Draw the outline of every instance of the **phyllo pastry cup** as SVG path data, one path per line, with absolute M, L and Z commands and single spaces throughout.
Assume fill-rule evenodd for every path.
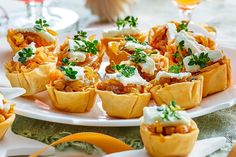
M 14 109 L 14 104 L 11 103 L 4 99 L 4 98 L 0 93 L 0 141 L 4 136 L 5 134 L 8 129 L 12 124 L 15 118 Z
M 103 108 L 109 116 L 113 117 L 122 118 L 136 118 L 142 116 L 142 111 L 144 107 L 148 105 L 151 97 L 151 95 L 149 92 L 151 85 L 139 75 L 138 70 L 134 67 L 129 66 L 125 65 L 118 65 L 119 67 L 117 72 L 112 74 L 106 74 L 106 79 L 101 82 L 99 82 L 96 86 L 96 91 L 101 99 Z
M 7 35 L 7 40 L 14 54 L 19 51 L 25 47 L 27 47 L 30 43 L 34 42 L 36 45 L 36 47 L 42 47 L 42 46 L 46 48 L 50 51 L 52 52 L 56 47 L 57 43 L 57 36 L 58 36 L 57 32 L 54 31 L 48 28 L 43 33 L 42 31 L 40 32 L 37 31 L 33 28 L 20 28 L 18 29 L 9 29 Z
M 193 121 L 191 121 L 191 126 L 193 129 L 190 133 L 182 134 L 178 134 L 180 133 L 169 135 L 171 136 L 156 135 L 149 131 L 147 127 L 143 124 L 141 124 L 140 128 L 140 132 L 145 148 L 148 152 L 150 154 L 154 157 L 168 157 L 173 156 L 184 157 L 188 155 L 192 150 L 197 139 L 199 133 L 199 129 L 197 127 L 196 123 Z
M 52 54 L 48 53 L 46 48 L 40 47 L 41 48 L 37 48 L 35 57 L 34 57 L 28 61 L 26 61 L 25 65 L 20 62 L 16 62 L 12 60 L 6 63 L 5 66 L 5 72 L 6 76 L 10 82 L 11 86 L 14 87 L 19 87 L 23 88 L 27 91 L 26 92 L 23 96 L 28 96 L 33 95 L 42 91 L 46 90 L 46 89 L 45 85 L 49 83 L 50 79 L 50 74 L 56 67 L 56 63 L 57 59 Z
M 143 108 L 148 105 L 151 97 L 151 94 L 149 93 L 143 93 L 137 94 L 139 93 L 119 94 L 113 93 L 112 91 L 108 91 L 96 90 L 102 102 L 103 109 L 104 109 L 109 116 L 114 117 L 129 119 L 130 118 L 136 118 L 142 116 L 143 112 Z
M 83 39 L 76 39 L 76 36 L 79 36 L 77 35 L 75 35 L 73 39 L 72 39 L 68 37 L 65 41 L 60 47 L 57 53 L 58 57 L 58 66 L 64 65 L 63 60 L 65 58 L 72 62 L 75 62 L 77 66 L 85 67 L 90 67 L 97 71 L 99 70 L 103 57 L 104 53 L 104 49 L 102 49 L 101 41 L 95 40 L 95 35 L 91 35 L 91 36 L 87 38 L 87 36 Z M 94 52 L 83 52 L 83 51 L 80 46 L 80 45 L 84 46 L 84 42 L 82 41 L 89 42 L 91 47 L 91 45 L 95 46 L 92 48 L 96 49 Z M 87 45 L 86 44 L 87 48 L 91 48 Z M 96 44 L 94 43 L 97 42 Z
M 4 136 L 5 134 L 12 124 L 14 122 L 15 118 L 15 114 L 12 114 L 11 116 L 4 121 L 0 123 L 0 141 Z
M 231 83 L 231 65 L 230 60 L 225 57 L 223 59 L 218 62 L 214 64 L 204 68 L 198 73 L 197 72 L 197 76 L 201 76 L 204 78 L 203 85 L 203 97 L 222 91 L 223 91 L 229 87 Z
M 199 134 L 199 130 L 196 124 L 189 116 L 187 112 L 181 111 L 179 107 L 172 101 L 169 106 L 165 105 L 165 104 L 159 107 L 155 106 L 149 107 L 144 107 L 144 116 L 142 119 L 140 127 L 140 132 L 143 143 L 146 150 L 151 156 L 156 157 L 171 157 L 169 156 L 178 157 L 183 157 L 187 156 L 192 150 Z
M 81 80 L 68 80 L 67 76 L 62 73 L 62 72 L 58 70 L 54 71 L 51 76 L 51 80 L 50 84 L 46 85 L 47 90 L 53 106 L 57 109 L 61 111 L 75 113 L 80 113 L 89 112 L 93 106 L 96 100 L 96 94 L 95 90 L 94 85 L 98 80 L 99 78 L 98 74 L 94 72 L 91 68 L 87 67 L 81 68 L 83 67 L 79 67 L 79 68 L 84 70 L 84 72 L 83 76 L 85 80 L 79 79 Z M 73 68 L 75 70 L 76 70 L 74 66 Z
M 152 96 L 157 105 L 167 104 L 172 100 L 179 104 L 181 108 L 185 109 L 189 109 L 199 105 L 202 99 L 203 83 L 203 77 L 201 76 L 195 77 L 191 77 L 191 73 L 189 76 L 180 78 L 178 79 L 172 78 L 161 78 L 160 81 L 154 80 L 150 81 L 155 85 L 150 89 Z M 180 76 L 181 74 L 171 74 Z M 184 73 L 182 74 L 187 74 L 188 73 Z

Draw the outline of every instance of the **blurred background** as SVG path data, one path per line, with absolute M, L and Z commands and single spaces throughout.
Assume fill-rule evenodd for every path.
M 46 16 L 57 26 L 53 27 L 60 32 L 68 32 L 90 27 L 98 27 L 102 28 L 111 26 L 113 21 L 119 16 L 131 15 L 139 17 L 139 26 L 142 28 L 148 28 L 156 24 L 163 23 L 172 20 L 179 20 L 179 15 L 178 8 L 173 4 L 172 0 L 107 0 L 33 0 L 34 3 L 43 3 L 44 16 Z M 202 0 L 201 4 L 194 9 L 193 14 L 192 21 L 196 23 L 206 23 L 215 26 L 218 31 L 218 41 L 233 45 L 236 43 L 235 37 L 236 35 L 236 17 L 235 19 L 236 11 L 236 0 Z M 4 9 L 5 11 L 0 10 L 0 22 L 1 32 L 5 31 L 7 27 L 20 26 L 24 23 L 21 18 L 26 16 L 28 11 L 34 12 L 32 16 L 39 16 L 41 7 L 29 5 L 32 0 L 0 0 L 0 7 Z M 6 27 L 4 24 L 6 17 L 10 20 Z

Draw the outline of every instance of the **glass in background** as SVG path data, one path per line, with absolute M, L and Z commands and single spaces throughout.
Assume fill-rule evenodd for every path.
M 26 5 L 25 6 L 26 9 L 20 9 L 9 13 L 9 23 L 8 27 L 10 28 L 29 27 L 33 25 L 34 25 L 35 21 L 40 18 L 45 19 L 49 23 L 51 28 L 59 32 L 75 31 L 77 29 L 79 17 L 77 13 L 71 10 L 66 9 L 57 7 L 53 7 L 53 3 L 60 3 L 60 1 L 58 0 L 16 0 L 21 2 Z M 12 1 L 8 1 L 9 4 Z M 69 5 L 69 1 L 66 5 Z M 60 5 L 62 6 L 65 5 L 65 4 Z
M 180 12 L 180 16 L 181 20 L 187 21 L 191 21 L 193 9 L 199 4 L 203 1 L 201 0 L 173 0 L 173 1 L 178 7 Z
M 7 29 L 8 23 L 9 18 L 6 11 L 5 11 L 3 7 L 0 6 L 0 37 L 4 36 L 5 34 L 5 30 Z

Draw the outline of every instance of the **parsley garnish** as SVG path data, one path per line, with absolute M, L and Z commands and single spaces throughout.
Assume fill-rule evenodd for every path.
M 189 22 L 187 21 L 182 21 L 180 25 L 179 23 L 179 26 L 177 28 L 177 32 L 181 32 L 179 31 L 183 30 L 187 32 L 188 30 L 188 26 Z
M 182 71 L 183 67 L 183 62 L 178 62 L 177 64 L 170 67 L 169 70 L 171 73 L 180 73 Z
M 76 62 L 68 62 L 70 61 L 66 58 L 63 58 L 62 61 L 65 65 L 70 66 L 76 66 Z
M 87 38 L 87 32 L 80 30 L 82 31 L 78 31 L 76 35 L 74 36 L 74 40 L 81 40 Z
M 129 25 L 129 27 L 136 27 L 138 23 L 137 24 L 138 18 L 136 18 L 132 16 L 128 16 L 123 19 L 118 18 L 116 22 L 116 24 L 118 28 L 118 29 L 123 28 L 127 25 Z
M 179 58 L 180 56 L 178 51 L 173 54 L 171 55 L 175 58 Z
M 124 76 L 128 78 L 134 75 L 135 73 L 135 69 L 137 68 L 129 66 L 124 64 L 121 65 L 116 65 L 111 67 L 113 71 L 114 69 L 115 71 L 115 69 L 119 72 Z
M 136 64 L 141 63 L 145 63 L 146 61 L 147 54 L 145 53 L 140 49 L 135 49 L 134 55 L 133 53 L 130 57 L 130 61 L 134 62 Z
M 178 112 L 177 111 L 181 110 L 179 106 L 173 101 L 171 101 L 169 106 L 163 106 L 163 107 L 158 109 L 158 111 L 162 111 L 162 113 L 161 117 L 163 120 L 170 121 L 171 119 L 171 117 L 175 117 L 176 119 L 180 120 L 181 118 Z
M 25 64 L 27 60 L 27 58 L 29 58 L 34 55 L 33 49 L 30 47 L 26 48 L 24 48 L 19 52 L 18 53 L 19 57 L 18 61 L 22 63 L 23 64 Z
M 179 50 L 183 51 L 184 49 L 184 42 L 185 44 L 184 40 L 182 40 L 177 47 L 177 50 Z
M 125 41 L 133 41 L 131 42 L 137 43 L 143 45 L 147 45 L 147 43 L 145 42 L 139 42 L 138 40 L 131 36 L 125 36 Z
M 91 41 L 87 40 L 83 40 L 85 39 L 81 40 L 83 43 L 84 44 L 80 44 L 77 40 L 74 40 L 75 44 L 76 42 L 76 46 L 73 47 L 75 48 L 71 50 L 71 49 L 68 51 L 75 51 L 73 52 L 80 51 L 88 53 L 91 53 L 96 55 L 98 51 L 97 44 L 98 46 L 98 40 Z
M 72 69 L 74 68 L 70 67 L 67 67 L 61 66 L 60 69 L 65 72 L 65 75 L 69 77 L 69 78 L 74 80 L 75 78 L 76 80 L 76 75 L 78 72 Z
M 46 27 L 49 27 L 49 25 L 46 20 L 39 19 L 35 21 L 34 29 L 37 31 L 41 32 L 42 31 L 46 31 Z
M 192 54 L 190 57 L 190 60 L 188 64 L 189 66 L 198 65 L 202 68 L 203 68 L 207 66 L 207 62 L 211 61 L 210 60 L 209 55 L 208 57 L 208 53 L 206 53 L 202 52 L 202 53 L 199 54 L 201 55 L 196 55 Z

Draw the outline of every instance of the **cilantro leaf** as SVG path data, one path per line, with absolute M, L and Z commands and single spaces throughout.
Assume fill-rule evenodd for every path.
M 123 28 L 128 25 L 130 27 L 137 27 L 138 21 L 137 23 L 138 20 L 139 19 L 132 16 L 128 16 L 123 19 L 119 18 L 118 18 L 116 22 L 116 26 L 117 24 L 118 29 Z
M 163 105 L 162 110 L 157 110 L 162 112 L 161 118 L 166 121 L 170 121 L 171 117 L 173 117 L 178 120 L 182 119 L 181 118 L 180 114 L 176 111 L 178 111 L 182 109 L 173 101 L 171 101 L 169 106 L 164 106 Z
M 65 75 L 71 79 L 75 80 L 76 78 L 76 76 L 78 72 L 72 69 L 74 68 L 70 67 L 66 67 L 62 66 L 61 65 L 60 70 L 65 72 Z
M 62 60 L 62 64 L 63 63 L 68 66 L 76 66 L 76 62 L 68 62 L 70 61 L 66 58 L 63 58 Z
M 203 52 L 201 53 L 199 54 L 201 55 L 197 55 L 193 54 L 190 56 L 190 60 L 188 64 L 189 66 L 198 65 L 201 67 L 199 68 L 203 68 L 207 66 L 207 64 L 210 60 L 209 55 L 208 57 L 208 53 Z
M 179 26 L 177 28 L 177 32 L 181 32 L 179 31 L 183 30 L 187 32 L 188 30 L 188 26 L 189 22 L 187 21 L 182 21 L 180 25 L 179 23 Z
M 131 36 L 125 36 L 125 41 L 132 41 L 132 42 L 140 44 L 145 46 L 146 45 L 148 44 L 145 42 L 139 42 L 138 40 Z
M 91 41 L 83 39 L 81 41 L 84 43 L 82 44 L 76 40 L 74 40 L 76 44 L 77 45 L 73 48 L 75 49 L 70 49 L 70 51 L 75 51 L 73 52 L 80 51 L 87 53 L 91 53 L 95 55 L 97 54 L 98 50 L 97 46 L 98 44 L 98 40 Z
M 24 48 L 19 52 L 18 53 L 19 56 L 18 61 L 22 63 L 23 64 L 25 64 L 27 60 L 27 58 L 29 58 L 34 55 L 33 49 L 30 47 L 26 48 Z
M 135 69 L 137 68 L 129 66 L 124 64 L 120 65 L 118 65 L 112 66 L 112 69 L 115 70 L 115 69 L 119 72 L 124 76 L 128 78 L 134 75 L 135 73 Z
M 82 31 L 78 31 L 76 35 L 74 36 L 74 40 L 81 40 L 87 38 L 87 32 L 80 30 Z
M 46 20 L 40 19 L 39 19 L 35 21 L 34 29 L 39 32 L 47 31 L 46 30 L 46 28 L 50 26 L 49 25 Z
M 136 64 L 141 63 L 145 63 L 146 61 L 147 54 L 140 49 L 135 49 L 134 55 L 133 53 L 130 57 L 130 61 L 134 62 Z
M 182 71 L 183 67 L 183 62 L 178 62 L 177 64 L 170 67 L 169 70 L 171 73 L 180 73 Z

